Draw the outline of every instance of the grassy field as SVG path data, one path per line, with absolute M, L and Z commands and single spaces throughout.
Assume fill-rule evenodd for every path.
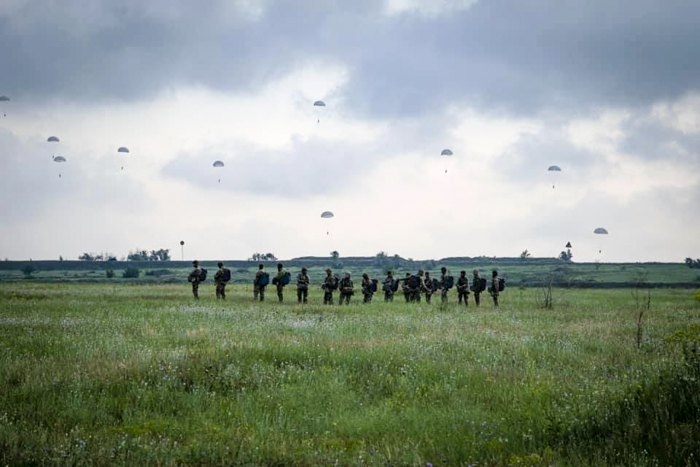
M 690 289 L 616 290 L 553 289 L 554 309 L 540 308 L 540 288 L 509 288 L 503 293 L 499 310 L 482 296 L 482 307 L 458 308 L 452 296 L 449 306 L 380 302 L 363 304 L 323 307 L 319 287 L 313 287 L 309 305 L 297 305 L 293 287 L 287 287 L 285 303 L 279 304 L 270 288 L 266 303 L 252 303 L 250 286 L 230 286 L 226 302 L 215 301 L 212 283 L 200 287 L 201 300 L 194 302 L 187 284 L 70 283 L 21 281 L 0 283 L 0 461 L 4 465 L 41 464 L 98 465 L 113 464 L 136 465 L 332 465 L 697 465 L 700 448 L 700 359 L 696 354 L 700 336 L 700 303 Z

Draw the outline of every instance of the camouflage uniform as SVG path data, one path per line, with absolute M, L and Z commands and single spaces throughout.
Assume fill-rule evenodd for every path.
M 440 285 L 441 289 L 441 301 L 443 304 L 448 302 L 448 292 L 450 287 L 448 285 L 448 280 L 449 274 L 446 268 L 442 266 L 441 271 Z
M 458 301 L 460 305 L 464 299 L 465 306 L 468 306 L 469 287 L 468 280 L 466 276 L 466 271 L 460 271 L 460 276 L 457 281 Z
M 188 282 L 190 282 L 192 286 L 192 292 L 195 299 L 199 299 L 198 292 L 201 274 L 201 269 L 198 261 L 193 261 L 193 265 L 194 269 L 190 273 L 188 276 Z
M 343 300 L 347 304 L 349 304 L 350 298 L 354 293 L 353 287 L 353 283 L 350 277 L 350 273 L 345 273 L 343 279 L 340 280 L 339 285 L 340 296 L 339 301 L 339 305 L 343 305 Z
M 395 291 L 396 281 L 393 277 L 393 274 L 390 270 L 387 274 L 387 276 L 383 282 L 382 288 L 384 292 L 384 302 L 392 302 L 394 295 Z
M 223 280 L 224 270 L 223 263 L 219 262 L 217 267 L 219 268 L 215 274 L 214 279 L 215 284 L 216 288 L 216 295 L 217 299 L 225 299 L 225 289 L 227 282 Z
M 368 274 L 364 273 L 362 279 L 361 285 L 363 296 L 363 303 L 370 303 L 372 299 L 373 293 L 373 281 L 369 278 Z
M 433 292 L 433 283 L 431 278 L 429 272 L 425 272 L 425 276 L 422 282 L 422 289 L 425 293 L 425 297 L 426 303 L 431 303 L 431 299 Z M 418 300 L 420 302 L 420 295 Z
M 333 292 L 337 287 L 338 282 L 338 278 L 332 274 L 331 269 L 326 269 L 326 276 L 322 285 L 322 288 L 324 292 L 324 304 L 333 305 Z
M 493 269 L 492 274 L 491 286 L 489 288 L 489 292 L 493 299 L 494 306 L 498 308 L 499 285 L 498 271 L 494 270 Z
M 306 268 L 302 268 L 301 272 L 297 275 L 297 297 L 299 303 L 307 303 L 308 293 L 308 289 L 310 281 Z
M 254 300 L 258 300 L 258 295 L 260 300 L 260 301 L 264 301 L 264 293 L 266 285 L 260 285 L 260 281 L 265 274 L 264 267 L 261 263 L 259 266 L 259 270 L 256 272 L 254 282 Z
M 409 285 L 409 282 L 411 275 L 410 273 L 406 273 L 404 281 L 402 285 L 402 291 L 404 295 L 406 303 L 412 301 L 412 298 L 411 289 Z
M 480 275 L 478 269 L 473 270 L 472 290 L 474 293 L 474 297 L 476 306 L 480 306 L 480 295 L 483 290 L 481 288 L 481 280 Z
M 282 283 L 282 277 L 285 275 L 286 271 L 284 271 L 282 263 L 278 263 L 277 267 L 278 271 L 275 277 L 274 284 L 275 282 L 277 294 L 279 302 L 283 302 L 283 292 L 284 286 Z

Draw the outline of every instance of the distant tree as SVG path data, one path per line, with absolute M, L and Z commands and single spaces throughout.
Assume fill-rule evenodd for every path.
M 264 259 L 268 261 L 277 261 L 277 257 L 273 254 L 271 253 L 267 253 L 264 255 Z
M 700 259 L 697 259 L 693 260 L 693 259 L 689 257 L 685 259 L 685 264 L 690 268 L 700 268 Z
M 374 265 L 378 267 L 383 268 L 389 264 L 389 258 L 387 254 L 383 251 L 379 251 L 375 256 L 375 258 Z
M 334 261 L 339 259 L 339 252 L 335 250 L 329 253 L 331 257 Z
M 59 261 L 63 261 L 63 257 L 61 256 L 59 256 Z
M 82 261 L 95 261 L 95 257 L 91 254 L 86 252 L 82 254 L 81 254 L 78 259 Z
M 21 268 L 21 270 L 25 277 L 25 279 L 30 279 L 32 278 L 32 274 L 36 271 L 36 268 L 31 264 L 27 264 Z
M 527 249 L 525 249 L 520 255 L 520 259 L 524 260 L 525 259 L 529 258 L 531 255 Z

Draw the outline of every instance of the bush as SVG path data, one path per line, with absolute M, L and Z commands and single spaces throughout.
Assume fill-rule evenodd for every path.
M 123 272 L 122 277 L 127 278 L 138 278 L 140 274 L 140 270 L 136 268 L 132 267 L 129 267 Z
M 115 274 L 113 270 L 111 269 L 107 269 L 105 273 L 106 277 L 112 279 L 110 278 L 114 278 Z

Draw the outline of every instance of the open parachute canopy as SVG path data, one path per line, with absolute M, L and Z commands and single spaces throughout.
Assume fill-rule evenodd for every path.
M 334 217 L 334 213 L 330 211 L 326 211 L 322 212 L 320 217 L 323 218 L 332 218 Z
M 117 151 L 117 152 L 122 153 L 128 153 L 130 152 L 128 148 L 126 147 L 119 147 Z
M 60 142 L 60 139 L 56 136 L 51 136 L 47 138 L 47 142 Z
M 558 166 L 556 165 L 552 165 L 548 167 L 548 171 L 553 171 L 560 172 L 561 170 L 562 169 Z
M 602 234 L 607 235 L 608 233 L 608 232 L 605 228 L 601 227 L 597 227 L 599 228 L 594 229 L 594 234 Z
M 213 167 L 224 167 L 224 163 L 222 161 L 218 160 L 212 163 Z
M 61 156 L 55 156 L 53 159 L 54 162 L 61 163 L 66 162 L 67 160 L 65 157 Z
M 1 96 L 0 97 L 0 102 L 6 102 L 10 101 L 10 98 L 4 95 L 3 95 Z
M 449 149 L 443 149 L 441 152 L 441 156 L 451 156 L 453 155 L 453 151 Z
M 326 106 L 325 102 L 321 100 L 318 100 L 313 103 L 313 106 L 317 106 L 324 107 Z

